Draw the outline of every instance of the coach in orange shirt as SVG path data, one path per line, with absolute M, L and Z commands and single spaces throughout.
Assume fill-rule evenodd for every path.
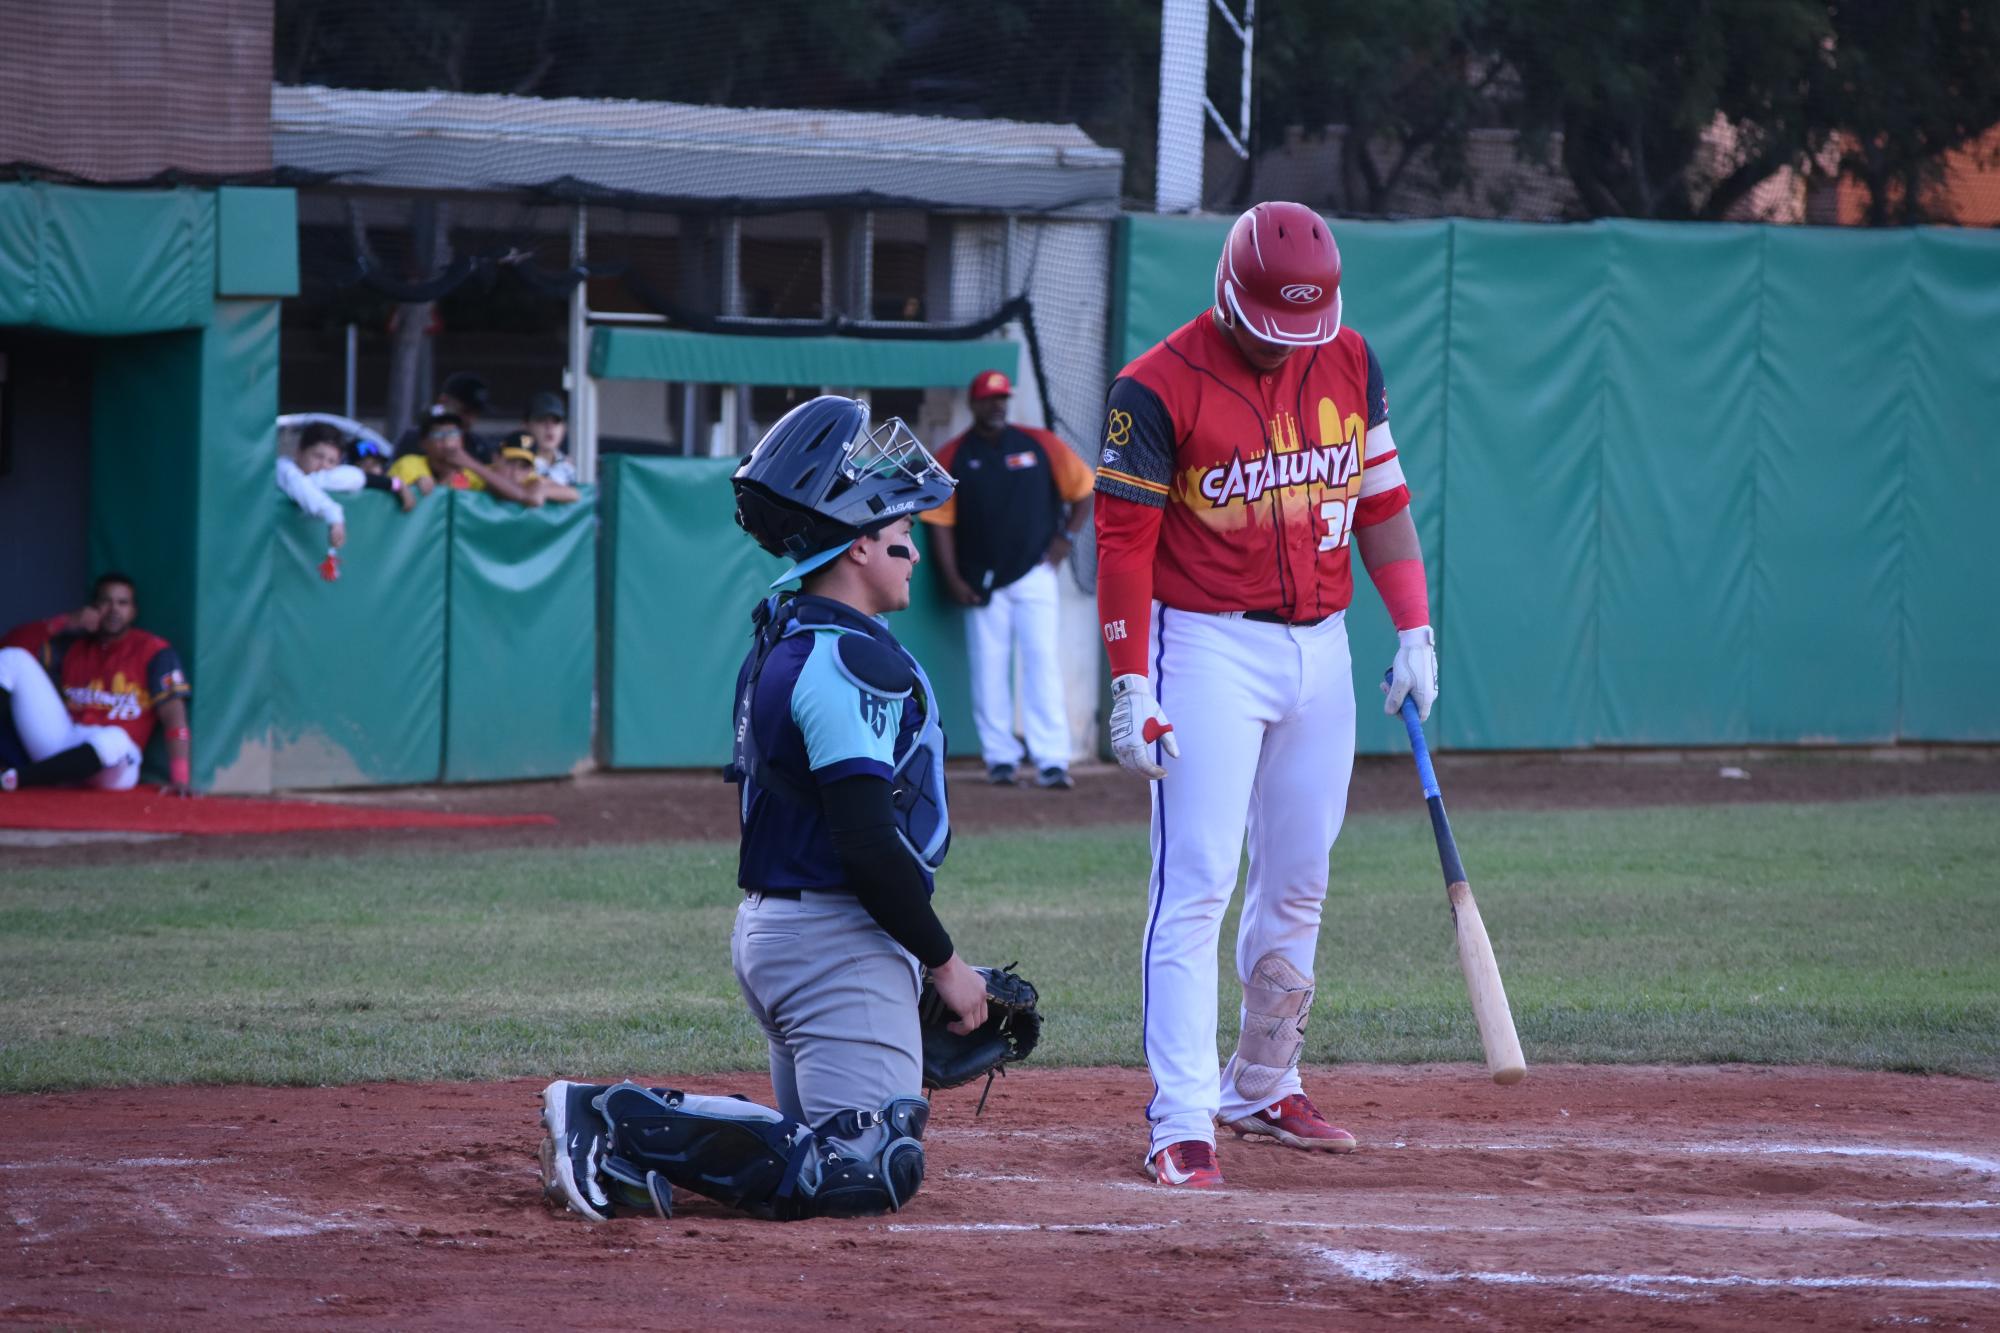
M 967 391 L 974 425 L 936 451 L 936 459 L 958 482 L 953 495 L 920 517 L 932 526 L 934 560 L 952 598 L 970 609 L 967 619 L 974 714 L 990 782 L 1011 785 L 1024 758 L 1032 762 L 1037 786 L 1054 790 L 1071 788 L 1069 734 L 1058 654 L 1058 571 L 1089 514 L 1094 475 L 1065 442 L 1051 432 L 1008 422 L 1012 386 L 1006 374 L 989 370 L 975 377 Z M 1021 661 L 1023 740 L 1014 733 L 1013 665 L 1017 650 Z

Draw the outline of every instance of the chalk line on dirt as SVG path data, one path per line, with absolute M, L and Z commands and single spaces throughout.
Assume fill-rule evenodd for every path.
M 2000 1282 L 1959 1278 L 1896 1278 L 1859 1275 L 1764 1277 L 1733 1274 L 1703 1276 L 1675 1274 L 1544 1274 L 1516 1271 L 1430 1270 L 1400 1254 L 1372 1251 L 1311 1247 L 1309 1252 L 1346 1277 L 1371 1283 L 1392 1282 L 1439 1285 L 1464 1282 L 1506 1286 L 1552 1287 L 1585 1290 L 1606 1290 L 1672 1299 L 1684 1298 L 1684 1292 L 1713 1289 L 1851 1290 L 1942 1292 L 1953 1291 L 2000 1291 Z

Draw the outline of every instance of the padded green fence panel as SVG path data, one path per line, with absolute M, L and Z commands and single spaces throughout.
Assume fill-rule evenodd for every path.
M 1607 233 L 1601 229 L 1458 223 L 1454 232 L 1447 402 L 1449 445 L 1445 482 L 1443 604 L 1450 645 L 1440 656 L 1443 695 L 1432 727 L 1446 745 L 1479 748 L 1571 747 L 1590 744 L 1595 727 L 1599 459 Z
M 1335 224 L 1343 259 L 1343 320 L 1364 334 L 1382 363 L 1390 404 L 1390 424 L 1412 496 L 1413 511 L 1431 580 L 1433 624 L 1442 641 L 1448 630 L 1435 583 L 1444 548 L 1445 409 L 1447 376 L 1446 341 L 1449 318 L 1451 223 L 1373 224 L 1345 222 Z M 1400 721 L 1382 714 L 1379 681 L 1396 652 L 1395 629 L 1355 550 L 1351 555 L 1356 592 L 1347 618 L 1357 697 L 1357 750 L 1363 753 L 1406 753 L 1409 745 Z
M 195 446 L 198 501 L 195 554 L 198 620 L 189 666 L 195 680 L 203 681 L 194 767 L 198 783 L 223 791 L 264 791 L 271 787 L 267 738 L 271 721 L 266 616 L 276 515 L 271 505 L 272 428 L 278 397 L 279 307 L 276 301 L 216 301 L 210 324 L 202 333 L 200 428 Z
M 198 327 L 208 322 L 215 284 L 215 203 L 212 193 L 203 190 L 111 191 L 32 183 L 0 185 L 0 324 L 19 324 L 84 335 L 128 335 Z
M 478 493 L 452 492 L 450 520 L 443 770 L 445 781 L 503 780 L 566 775 L 590 755 L 595 658 L 596 502 L 591 494 L 579 503 L 527 509 Z
M 1904 464 L 1909 445 L 1913 238 L 1909 232 L 1764 228 L 1753 571 L 1752 650 L 1748 659 L 1753 740 L 1782 743 L 1887 741 L 1898 734 L 1900 589 Z
M 730 479 L 738 459 L 675 459 L 614 456 L 607 460 L 605 491 L 603 666 L 604 758 L 613 767 L 687 767 L 726 764 L 730 749 L 731 700 L 736 672 L 748 645 L 750 611 L 782 564 L 760 550 L 734 524 Z
M 1905 621 L 1901 729 L 1910 740 L 2000 741 L 2000 593 L 2000 557 L 1995 557 L 1994 516 L 2000 513 L 2000 234 L 1927 229 L 1916 232 L 1912 386 L 1908 433 L 1903 600 Z
M 760 551 L 735 524 L 729 478 L 738 460 L 658 459 L 616 456 L 608 460 L 605 550 L 605 758 L 614 767 L 720 766 L 729 760 L 732 693 L 736 674 L 748 646 L 749 614 L 784 564 Z M 924 664 L 938 690 L 953 755 L 978 752 L 971 720 L 962 614 L 948 604 L 925 565 L 916 574 L 912 607 L 891 617 L 892 629 Z
M 269 301 L 218 302 L 205 329 L 98 342 L 92 383 L 90 552 L 93 569 L 120 569 L 138 580 L 141 625 L 167 637 L 178 649 L 193 687 L 194 778 L 199 787 L 230 791 L 267 791 L 269 706 L 265 614 L 274 513 L 270 505 L 271 425 L 276 412 L 277 306 Z
M 1112 374 L 1214 301 L 1214 276 L 1220 248 L 1235 218 L 1180 219 L 1130 214 L 1122 220 L 1114 286 L 1124 299 L 1118 303 L 1110 349 Z M 1335 234 L 1345 242 L 1346 226 Z
M 347 519 L 340 580 L 328 584 L 317 571 L 326 551 L 326 527 L 280 497 L 274 489 L 262 502 L 278 512 L 269 617 L 272 708 L 272 784 L 281 788 L 410 784 L 437 781 L 442 768 L 446 603 L 445 575 L 451 506 L 435 497 L 405 515 L 393 497 L 377 492 L 338 497 Z
M 1594 740 L 1605 745 L 1656 745 L 1742 742 L 1748 735 L 1752 490 L 1757 424 L 1753 393 L 1758 362 L 1760 242 L 1752 228 L 1623 223 L 1607 226 L 1600 513 L 1617 519 L 1601 523 L 1597 588 L 1597 708 Z

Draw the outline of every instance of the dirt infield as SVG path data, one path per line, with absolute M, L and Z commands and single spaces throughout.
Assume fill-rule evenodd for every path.
M 1353 1157 L 1309 1157 L 1269 1143 L 1223 1143 L 1229 1189 L 1208 1196 L 1162 1191 L 1141 1176 L 1143 1072 L 1027 1070 L 1000 1083 L 982 1120 L 966 1090 L 939 1099 L 925 1190 L 894 1218 L 767 1225 L 689 1201 L 671 1222 L 632 1218 L 597 1227 L 543 1210 L 535 1165 L 537 1085 L 389 1085 L 312 1089 L 168 1089 L 0 1099 L 0 1198 L 14 1238 L 0 1259 L 0 1322 L 87 1327 L 234 1327 L 265 1320 L 331 1319 L 412 1329 L 673 1326 L 907 1326 L 933 1317 L 1000 1327 L 1123 1327 L 1213 1323 L 1272 1329 L 1403 1327 L 1699 1329 L 1991 1328 L 2000 1323 L 2000 1101 L 1989 1084 L 1957 1079 L 1744 1068 L 1539 1068 L 1518 1088 L 1496 1089 L 1469 1067 L 1313 1069 L 1309 1084 L 1364 1145 Z M 699 1090 L 768 1092 L 742 1082 L 700 1081 Z
M 1496 1089 L 1473 1067 L 1313 1069 L 1308 1085 L 1363 1144 L 1353 1157 L 1310 1157 L 1267 1143 L 1223 1143 L 1229 1190 L 1195 1196 L 1151 1187 L 1142 1175 L 1144 1071 L 1028 1069 L 999 1083 L 981 1120 L 969 1090 L 939 1099 L 925 1191 L 893 1219 L 762 1224 L 692 1199 L 675 1219 L 588 1225 L 542 1208 L 534 1160 L 539 1084 L 377 1085 L 342 1088 L 168 1088 L 0 1098 L 0 1220 L 13 1237 L 0 1258 L 0 1326 L 223 1327 L 320 1319 L 403 1329 L 818 1325 L 895 1328 L 940 1318 L 1003 1327 L 1116 1328 L 1221 1323 L 1263 1329 L 1478 1328 L 1793 1329 L 2000 1327 L 2000 1097 L 1983 1081 L 1813 1069 L 1537 1067 L 1520 1087 Z M 5 849 L 8 865 L 623 843 L 734 836 L 733 792 L 706 774 L 637 774 L 473 788 L 426 788 L 342 796 L 461 813 L 551 813 L 555 825 L 493 829 L 246 836 Z M 1984 754 L 1906 762 L 1696 757 L 1671 762 L 1445 757 L 1439 769 L 1455 810 L 1831 800 L 2000 790 L 2000 764 Z M 1092 771 L 1071 794 L 995 789 L 958 775 L 953 810 L 964 831 L 1144 821 L 1145 789 L 1115 771 Z M 1418 810 L 1407 760 L 1360 764 L 1352 809 Z M 768 1087 L 740 1075 L 686 1086 L 769 1098 Z
M 549 815 L 553 824 L 484 829 L 412 829 L 192 838 L 136 843 L 115 841 L 5 846 L 7 859 L 15 865 L 178 861 L 203 858 L 348 854 L 370 850 L 538 847 L 736 838 L 736 790 L 706 771 L 594 773 L 559 781 L 319 793 L 318 800 L 481 815 Z M 1659 805 L 1803 802 L 2000 791 L 2000 752 L 1982 748 L 1939 752 L 1891 751 L 1891 759 L 1797 753 L 1768 758 L 1742 754 L 1523 756 L 1444 755 L 1436 766 L 1452 810 L 1594 808 Z M 1080 768 L 1073 792 L 990 787 L 976 767 L 953 763 L 950 794 L 955 828 L 963 832 L 1147 822 L 1149 797 L 1145 785 L 1109 766 Z M 1421 818 L 1423 804 L 1407 757 L 1365 757 L 1357 762 L 1348 808 L 1356 812 L 1405 811 Z

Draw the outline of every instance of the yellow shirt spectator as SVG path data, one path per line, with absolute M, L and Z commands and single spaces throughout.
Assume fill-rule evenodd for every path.
M 483 479 L 463 469 L 453 469 L 449 475 L 441 478 L 434 474 L 429 460 L 423 454 L 409 454 L 395 460 L 389 468 L 388 475 L 401 481 L 407 486 L 415 486 L 421 478 L 431 478 L 439 484 L 462 490 L 481 491 L 487 489 Z

